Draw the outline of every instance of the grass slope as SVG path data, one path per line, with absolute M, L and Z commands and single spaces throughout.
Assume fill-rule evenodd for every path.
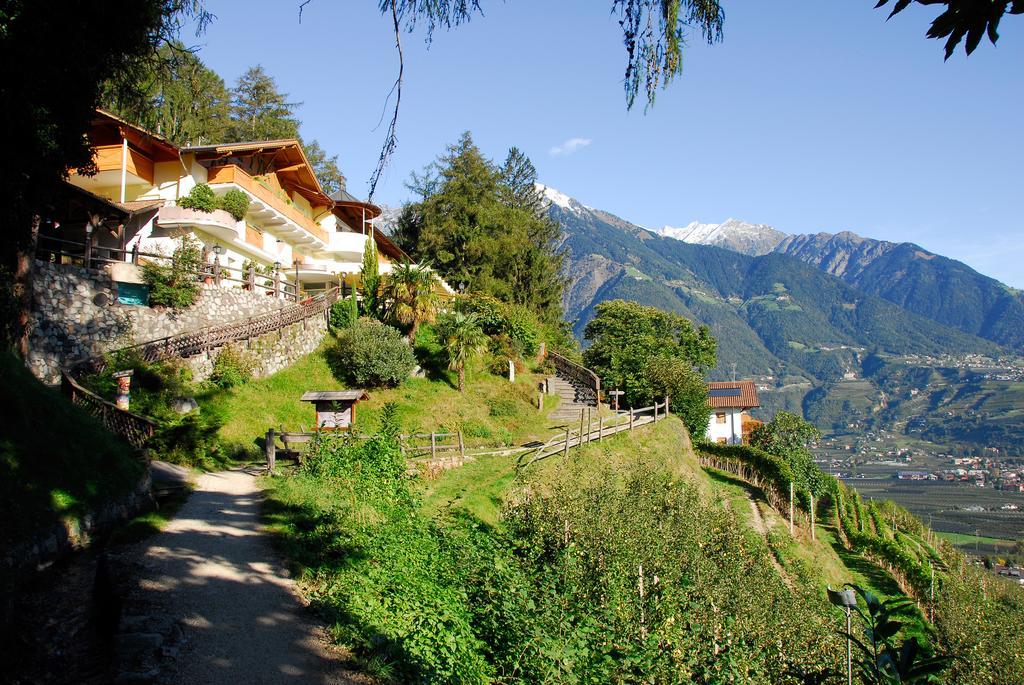
M 474 363 L 467 371 L 467 392 L 458 393 L 452 372 L 434 371 L 426 378 L 411 378 L 398 388 L 369 390 L 370 399 L 356 405 L 356 428 L 367 434 L 376 431 L 382 406 L 393 401 L 398 407 L 398 418 L 405 433 L 451 432 L 462 431 L 467 445 L 514 445 L 549 437 L 554 424 L 546 417 L 557 404 L 557 397 L 545 397 L 544 413 L 536 409 L 537 386 L 542 377 L 528 372 L 520 373 L 513 384 Z M 314 429 L 315 419 L 312 405 L 299 400 L 304 392 L 314 390 L 339 390 L 347 387 L 330 368 L 327 352 L 334 339 L 328 338 L 323 347 L 278 373 L 225 390 L 212 391 L 198 398 L 202 409 L 225 417 L 218 434 L 233 455 L 258 458 L 262 451 L 263 437 L 268 429 L 296 431 Z
M 131 447 L 108 432 L 95 420 L 56 391 L 45 386 L 28 372 L 20 361 L 10 354 L 0 355 L 0 458 L 3 476 L 0 480 L 0 518 L 5 522 L 0 528 L 0 547 L 11 545 L 66 518 L 77 520 L 106 503 L 128 492 L 137 484 L 144 468 Z

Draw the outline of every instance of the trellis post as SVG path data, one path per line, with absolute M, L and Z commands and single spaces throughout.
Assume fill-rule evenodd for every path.
M 812 541 L 816 539 L 815 528 L 815 518 L 814 499 L 813 492 L 809 493 L 810 501 L 810 507 L 811 529 L 811 535 Z
M 791 536 L 794 534 L 794 484 L 791 480 L 790 487 L 789 516 L 789 525 Z

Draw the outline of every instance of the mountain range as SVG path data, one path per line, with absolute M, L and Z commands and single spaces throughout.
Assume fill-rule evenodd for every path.
M 799 411 L 826 428 L 861 426 L 901 415 L 894 403 L 910 391 L 908 378 L 929 377 L 896 372 L 904 368 L 953 367 L 972 354 L 994 359 L 1013 356 L 1024 344 L 1024 305 L 1018 292 L 953 260 L 930 253 L 917 246 L 862 238 L 850 233 L 789 236 L 768 226 L 732 220 L 714 225 L 693 223 L 685 227 L 650 230 L 546 188 L 550 215 L 562 225 L 567 282 L 563 306 L 579 337 L 600 301 L 621 298 L 672 310 L 709 326 L 719 342 L 719 365 L 712 378 L 754 377 L 763 389 L 762 400 L 768 411 L 784 408 Z M 956 382 L 972 383 L 978 380 L 970 374 Z M 911 394 L 919 400 L 926 385 Z M 1008 435 L 1018 436 L 1016 423 Z
M 863 237 L 851 232 L 788 235 L 768 225 L 729 219 L 719 225 L 693 222 L 682 228 L 666 226 L 653 232 L 690 243 L 718 246 L 752 256 L 774 253 L 790 255 L 840 278 L 865 293 L 877 295 L 910 311 L 958 329 L 1019 350 L 1024 349 L 1024 296 L 1018 291 L 976 271 L 963 263 L 931 252 L 913 243 L 899 243 Z

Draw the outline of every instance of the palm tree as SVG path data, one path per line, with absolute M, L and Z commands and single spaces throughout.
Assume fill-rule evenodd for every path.
M 391 317 L 400 324 L 410 326 L 409 339 L 414 340 L 419 326 L 423 323 L 433 321 L 437 311 L 437 295 L 434 288 L 435 276 L 428 266 L 414 264 L 407 261 L 395 266 L 391 273 L 386 276 L 383 293 Z
M 458 311 L 445 314 L 439 319 L 436 326 L 437 333 L 449 361 L 449 368 L 458 372 L 458 388 L 460 392 L 465 392 L 465 367 L 468 360 L 485 344 L 487 337 L 482 330 L 478 316 L 474 314 L 464 314 Z

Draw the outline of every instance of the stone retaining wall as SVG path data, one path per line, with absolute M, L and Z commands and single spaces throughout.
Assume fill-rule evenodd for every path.
M 34 374 L 47 383 L 59 383 L 61 367 L 69 361 L 199 328 L 272 312 L 287 305 L 286 301 L 267 296 L 262 288 L 252 291 L 204 284 L 195 305 L 183 310 L 164 309 L 117 304 L 116 285 L 107 269 L 91 269 L 70 265 L 61 265 L 37 260 L 35 264 L 33 326 L 30 341 L 29 365 Z M 277 369 L 295 358 L 290 352 L 265 347 L 261 351 L 268 355 L 267 368 Z M 308 340 L 303 337 L 303 349 L 309 350 Z
M 292 364 L 301 357 L 311 353 L 317 349 L 327 332 L 328 328 L 326 316 L 319 316 L 307 319 L 248 341 L 243 341 L 232 344 L 255 363 L 254 376 L 260 377 L 272 374 Z M 194 380 L 204 380 L 210 376 L 216 358 L 224 348 L 217 348 L 206 353 L 184 360 L 192 371 Z

